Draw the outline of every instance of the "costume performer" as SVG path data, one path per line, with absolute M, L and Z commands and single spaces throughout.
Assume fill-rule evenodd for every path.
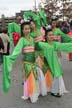
M 51 90 L 52 80 L 52 75 L 50 71 L 49 67 L 46 61 L 45 59 L 44 61 L 44 56 L 43 51 L 39 49 L 39 48 L 35 46 L 35 51 L 36 49 L 35 53 L 36 51 L 36 60 L 39 67 L 38 69 L 38 73 L 40 77 L 39 80 L 40 78 L 41 91 L 41 93 L 43 96 L 48 94 L 46 93 L 48 92 Z M 24 16 L 25 16 L 26 19 L 26 17 L 29 18 L 29 17 L 33 19 L 30 20 L 31 31 L 30 35 L 33 39 L 34 38 L 35 45 L 37 42 L 43 41 L 43 37 L 41 32 L 39 28 L 41 27 L 37 26 L 39 27 L 35 26 L 39 24 L 36 23 L 40 20 L 37 18 L 40 18 L 40 15 L 39 17 L 33 13 L 31 12 L 26 13 L 28 12 L 26 12 Z M 44 22 L 43 24 L 45 25 Z M 40 12 L 41 14 L 41 11 Z
M 56 54 L 57 51 L 72 52 L 72 43 L 62 43 L 53 41 L 54 37 L 52 30 L 53 29 L 48 28 L 50 29 L 46 30 L 46 38 L 47 42 L 46 43 L 42 42 L 37 43 L 38 47 L 42 49 L 44 52 L 44 56 L 46 60 L 49 65 L 49 67 L 51 70 L 53 77 L 54 77 L 51 90 L 51 94 L 54 96 L 59 97 L 63 95 L 65 93 L 67 93 L 67 91 L 66 91 L 62 75 L 63 75 L 63 71 L 58 61 L 57 52 Z
M 22 52 L 24 56 L 23 59 L 22 63 L 23 65 L 23 81 L 24 79 L 23 94 L 22 99 L 24 99 L 25 100 L 30 98 L 31 102 L 34 103 L 38 100 L 39 93 L 38 90 L 39 92 L 38 80 L 38 76 L 36 66 L 35 59 L 35 55 L 34 44 L 33 40 L 30 36 L 30 27 L 29 22 L 24 22 L 21 26 L 22 37 L 20 39 L 13 52 L 12 55 L 8 56 L 4 56 L 3 61 L 3 88 L 4 92 L 8 92 L 9 89 L 11 84 L 11 80 L 10 73 L 12 70 L 12 66 L 15 61 L 15 60 L 19 55 L 21 52 Z

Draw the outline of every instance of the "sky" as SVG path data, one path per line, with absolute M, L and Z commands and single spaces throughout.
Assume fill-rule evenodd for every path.
M 35 0 L 0 0 L 0 18 L 3 13 L 5 16 L 14 16 L 15 14 L 15 12 L 20 12 L 20 10 L 24 10 L 33 9 L 34 5 L 34 2 Z M 37 7 L 38 5 L 38 3 L 42 0 L 36 0 L 37 2 Z

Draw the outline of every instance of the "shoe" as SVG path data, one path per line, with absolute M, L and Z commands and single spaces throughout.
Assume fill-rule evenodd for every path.
M 60 97 L 63 96 L 58 93 L 51 93 L 52 96 L 56 97 Z
M 37 103 L 38 99 L 39 98 L 31 100 L 32 103 Z
M 69 61 L 72 61 L 72 59 L 69 59 Z
M 28 97 L 21 96 L 22 99 L 24 100 L 28 100 Z
M 22 85 L 24 85 L 24 82 L 22 82 Z
M 38 96 L 32 95 L 34 96 L 30 96 L 30 100 L 32 103 L 36 103 L 38 100 Z

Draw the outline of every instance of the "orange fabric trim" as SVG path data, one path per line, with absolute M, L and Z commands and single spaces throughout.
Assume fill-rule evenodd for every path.
M 46 86 L 49 88 L 51 88 L 53 79 L 53 77 L 49 69 L 48 69 L 45 76 L 46 82 Z
M 34 77 L 33 72 L 31 72 L 27 80 L 28 82 L 28 93 L 31 95 L 36 92 L 36 82 Z
M 39 55 L 39 63 L 40 61 L 39 65 L 40 63 L 40 68 L 42 69 L 44 63 L 41 57 Z

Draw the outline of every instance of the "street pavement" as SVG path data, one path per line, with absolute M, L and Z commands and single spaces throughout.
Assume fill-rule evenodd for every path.
M 22 66 L 21 62 L 22 56 L 19 57 L 16 61 L 13 67 L 13 69 L 11 73 L 12 80 L 12 84 L 9 92 L 8 93 L 4 93 L 2 89 L 2 72 L 0 72 L 0 108 L 72 108 L 72 62 L 68 61 L 68 57 L 67 54 L 63 53 L 62 55 L 61 62 L 62 68 L 63 66 L 64 79 L 66 87 L 69 92 L 70 93 L 66 94 L 60 98 L 56 98 L 50 95 L 50 93 L 48 93 L 48 95 L 44 97 L 40 96 L 38 101 L 36 102 L 38 103 L 32 104 L 30 101 L 30 100 L 25 101 L 21 99 L 22 93 L 23 93 L 22 90 L 23 92 L 22 87 L 22 74 L 21 70 Z

